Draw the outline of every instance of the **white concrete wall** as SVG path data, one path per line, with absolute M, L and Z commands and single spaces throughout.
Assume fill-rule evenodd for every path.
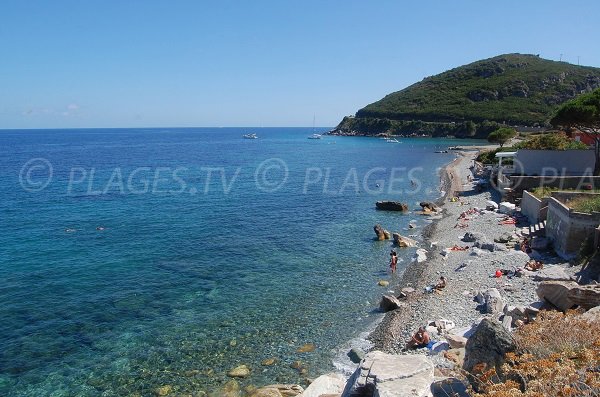
M 514 161 L 515 173 L 519 174 L 534 175 L 593 175 L 593 171 L 595 162 L 594 150 L 566 150 L 562 151 L 546 150 L 518 150 Z
M 527 191 L 525 190 L 522 197 L 520 204 L 521 209 L 521 213 L 527 217 L 530 223 L 534 224 L 539 222 L 539 213 L 542 206 L 542 201 Z

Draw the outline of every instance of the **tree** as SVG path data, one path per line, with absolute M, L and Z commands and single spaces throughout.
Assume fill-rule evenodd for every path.
M 600 176 L 600 88 L 589 93 L 583 94 L 565 103 L 559 107 L 550 121 L 553 126 L 575 128 L 582 132 L 594 140 L 595 159 L 594 176 Z
M 492 132 L 488 136 L 488 141 L 491 143 L 498 143 L 502 149 L 504 144 L 517 135 L 516 131 L 514 129 L 506 127 L 502 127 Z

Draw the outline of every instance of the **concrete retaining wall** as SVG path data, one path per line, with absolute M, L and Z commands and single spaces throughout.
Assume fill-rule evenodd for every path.
M 540 200 L 532 194 L 527 191 L 523 191 L 522 199 L 520 203 L 521 211 L 528 219 L 530 223 L 537 223 L 541 221 L 545 220 L 545 216 L 541 216 L 540 210 L 548 205 L 549 198 L 544 198 Z
M 546 235 L 553 242 L 554 248 L 557 254 L 566 259 L 570 259 L 576 256 L 582 244 L 589 236 L 593 236 L 596 228 L 600 225 L 600 213 L 596 212 L 589 214 L 576 212 L 569 208 L 554 197 L 551 197 L 548 202 L 548 210 L 546 228 Z M 570 193 L 556 192 L 565 195 Z
M 514 161 L 515 173 L 525 175 L 538 175 L 542 176 L 555 175 L 565 176 L 582 175 L 593 175 L 595 160 L 594 150 L 525 150 L 518 150 Z
M 518 197 L 524 190 L 530 190 L 541 187 L 550 187 L 568 190 L 569 189 L 582 189 L 584 185 L 592 185 L 593 188 L 600 189 L 600 177 L 594 176 L 569 176 L 559 177 L 549 176 L 545 177 L 539 176 L 508 176 L 512 183 L 511 187 Z

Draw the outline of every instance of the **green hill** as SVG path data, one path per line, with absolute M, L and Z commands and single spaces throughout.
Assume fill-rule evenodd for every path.
M 485 136 L 500 124 L 507 124 L 515 126 L 540 127 L 547 126 L 549 117 L 558 105 L 580 94 L 600 87 L 600 68 L 573 65 L 565 62 L 550 61 L 534 55 L 506 54 L 458 67 L 434 76 L 428 77 L 417 83 L 393 93 L 359 110 L 354 117 L 346 117 L 331 133 L 343 135 L 356 135 L 424 133 L 436 136 L 450 134 L 458 136 Z

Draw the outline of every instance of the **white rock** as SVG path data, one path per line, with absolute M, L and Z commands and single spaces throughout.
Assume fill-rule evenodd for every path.
M 368 354 L 350 379 L 342 397 L 348 397 L 367 387 L 374 389 L 373 397 L 405 397 L 410 396 L 421 397 L 430 396 L 430 386 L 434 379 L 434 367 L 431 361 L 424 355 L 393 355 L 374 350 Z
M 515 211 L 516 205 L 508 202 L 501 202 L 498 207 L 498 212 L 504 214 L 508 214 L 508 215 L 512 214 Z
M 415 255 L 414 259 L 415 259 L 417 263 L 421 263 L 427 260 L 427 252 L 426 250 L 421 248 L 422 249 L 417 249 Z
M 324 394 L 341 394 L 344 390 L 346 382 L 346 379 L 343 375 L 335 373 L 331 373 L 322 375 L 317 378 L 305 389 L 301 395 L 303 397 L 318 397 Z

